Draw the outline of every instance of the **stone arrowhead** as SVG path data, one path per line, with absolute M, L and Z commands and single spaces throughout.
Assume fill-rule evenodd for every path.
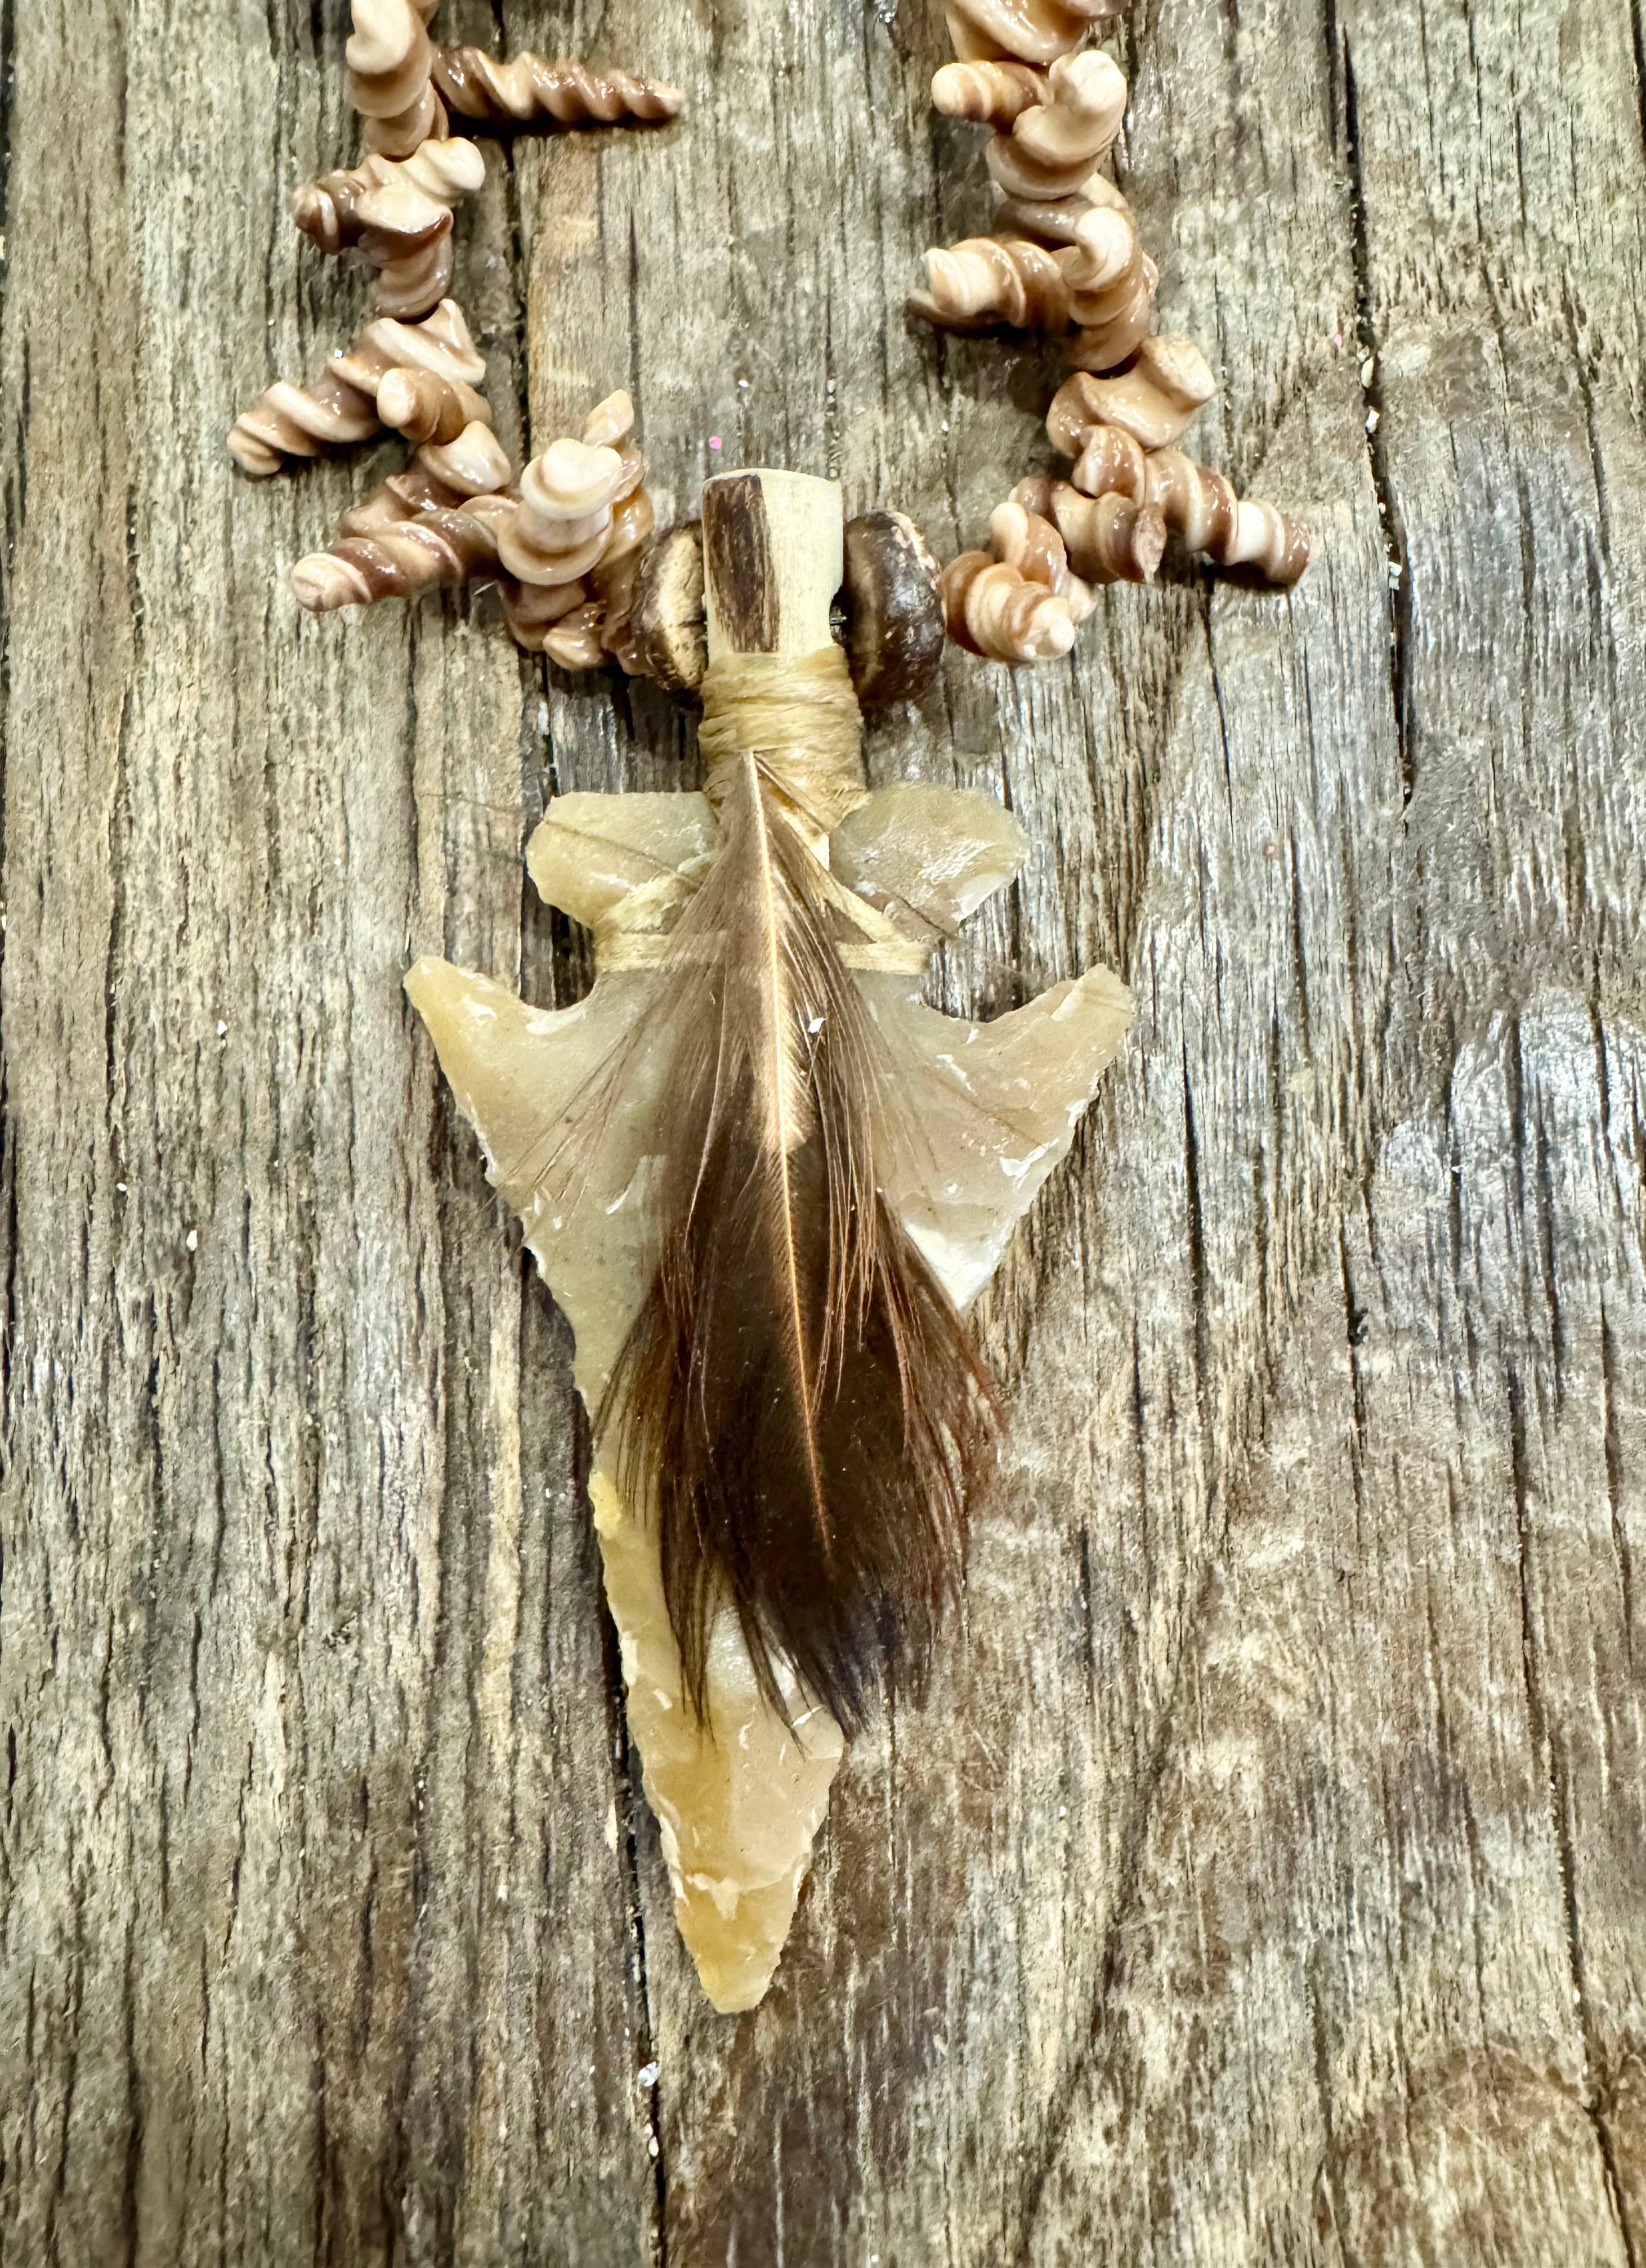
M 483 1141 L 491 1180 L 521 1216 L 527 1241 L 576 1337 L 576 1384 L 595 1410 L 653 1270 L 661 1229 L 653 1195 L 670 1129 L 666 1065 L 644 1043 L 655 971 L 613 968 L 572 1008 L 541 1012 L 486 977 L 424 958 L 406 979 L 460 1106 Z M 590 1488 L 609 1601 L 619 1634 L 630 1718 L 685 1939 L 708 1996 L 724 2012 L 756 2005 L 779 1959 L 844 1742 L 832 1719 L 793 1691 L 787 1718 L 762 1696 L 734 1617 L 723 1615 L 710 1643 L 708 1730 L 685 1708 L 653 1536 L 623 1499 L 599 1454 Z M 958 1305 L 968 1305 L 995 1270 L 1011 1230 L 1070 1145 L 1078 1119 L 1130 1023 L 1131 996 L 1108 971 L 1092 971 L 987 1024 L 947 1017 L 922 1004 L 917 978 L 865 969 L 857 978 L 906 1085 L 912 1136 L 889 1161 L 885 1193 Z M 833 873 L 909 938 L 935 945 L 1021 865 L 1025 846 L 1015 821 L 985 797 L 908 784 L 870 793 L 830 839 Z M 620 914 L 627 927 L 663 926 L 712 852 L 715 821 L 701 795 L 576 795 L 560 798 L 529 846 L 529 869 L 544 899 L 599 932 Z M 579 1114 L 599 1109 L 600 1138 L 572 1179 L 553 1168 Z

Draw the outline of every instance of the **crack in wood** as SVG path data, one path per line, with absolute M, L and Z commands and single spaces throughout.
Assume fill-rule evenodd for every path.
M 1339 23 L 1339 0 L 1325 0 L 1327 43 L 1340 97 L 1342 146 L 1347 168 L 1352 255 L 1356 292 L 1356 342 L 1359 353 L 1361 389 L 1365 404 L 1366 445 L 1387 553 L 1390 687 L 1405 799 L 1409 805 L 1416 784 L 1409 651 L 1413 599 L 1409 548 L 1391 471 L 1384 423 L 1386 403 L 1371 273 L 1369 212 L 1361 143 L 1358 91 L 1349 39 Z
M 1606 2062 L 1596 2024 L 1587 1979 L 1576 1888 L 1577 1864 L 1571 1824 L 1571 1786 L 1564 1743 L 1546 1706 L 1539 1625 L 1532 1484 L 1528 1464 L 1525 1388 L 1517 1367 L 1509 1365 L 1507 1378 L 1518 1565 L 1524 1678 L 1534 1756 L 1546 1761 L 1552 1828 L 1559 1861 L 1568 1959 L 1583 2053 L 1583 2102 L 1602 2164 L 1607 2202 L 1630 2268 L 1639 2268 L 1640 2260 L 1613 2137 L 1603 2108 L 1608 2089 Z

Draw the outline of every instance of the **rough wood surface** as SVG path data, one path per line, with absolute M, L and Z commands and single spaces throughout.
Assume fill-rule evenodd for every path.
M 1051 2263 L 1646 2264 L 1646 186 L 1639 16 L 1627 0 L 1136 0 L 1124 173 L 1163 269 L 1162 306 L 1226 383 L 1204 446 L 1244 483 L 1303 510 L 1323 539 L 1288 600 L 1185 574 L 1106 594 L 1074 661 L 1033 678 L 950 659 L 943 695 L 875 730 L 877 777 L 955 777 L 1009 796 L 1038 847 L 1029 880 L 945 978 L 956 1004 L 1108 959 L 1142 1006 L 1135 1042 L 985 1316 L 1015 1404 L 1009 1471 L 981 1528 L 964 1638 L 921 1716 L 854 1751 L 787 1957 L 756 2014 L 716 2019 L 670 1924 L 666 1884 L 628 1771 L 580 1479 L 565 1331 L 506 1233 L 399 977 L 433 948 L 562 999 L 583 980 L 578 941 L 530 901 L 520 862 L 552 787 L 661 786 L 692 775 L 689 736 L 661 696 L 546 674 L 514 654 L 485 603 L 300 622 L 281 575 L 365 490 L 370 463 L 253 488 L 233 470 L 225 428 L 275 372 L 303 375 L 351 334 L 359 278 L 323 264 L 285 216 L 295 181 L 351 151 L 341 0 L 4 0 L 4 1481 L 0 1508 L 0 2262 L 1051 2268 Z M 939 9 L 842 0 L 445 0 L 447 34 L 575 53 L 673 77 L 687 118 L 528 149 L 460 219 L 459 292 L 480 324 L 509 438 L 565 430 L 616 384 L 632 388 L 661 521 L 738 461 L 839 473 L 850 510 L 896 504 L 952 553 L 1037 461 L 1034 358 L 905 327 L 924 244 L 970 232 L 985 212 L 980 139 L 926 101 Z

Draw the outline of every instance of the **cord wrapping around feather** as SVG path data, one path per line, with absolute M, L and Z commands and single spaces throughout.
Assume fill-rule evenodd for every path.
M 663 1236 L 656 1276 L 612 1378 L 596 1430 L 613 1443 L 619 1487 L 657 1521 L 664 1589 L 689 1705 L 706 1718 L 707 1658 L 717 1615 L 730 1608 L 766 1697 L 793 1719 L 804 1701 L 822 1703 L 847 1731 L 862 1723 L 876 1691 L 920 1692 L 941 1621 L 957 1596 L 963 1566 L 967 1494 L 991 1440 L 993 1403 L 962 1319 L 881 1194 L 879 1166 L 897 1144 L 919 1141 L 897 1109 L 897 1075 L 845 959 L 853 926 L 791 798 L 801 753 L 790 745 L 716 753 L 721 837 L 716 858 L 668 938 L 652 1027 L 668 1035 L 676 1123 L 662 1197 Z
M 842 649 L 831 644 L 811 654 L 730 653 L 712 662 L 702 681 L 704 715 L 699 733 L 706 795 L 718 806 L 742 780 L 745 757 L 757 754 L 764 779 L 816 835 L 827 836 L 867 792 L 860 752 L 862 719 Z

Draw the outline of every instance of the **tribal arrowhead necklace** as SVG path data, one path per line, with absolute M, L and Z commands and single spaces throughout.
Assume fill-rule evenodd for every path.
M 405 980 L 458 1101 L 576 1339 L 575 1377 L 594 1433 L 590 1494 L 635 1737 L 684 1937 L 717 2007 L 754 2006 L 779 1959 L 844 1742 L 885 1693 L 919 1694 L 963 1573 L 968 1512 L 999 1420 L 965 1314 L 1073 1133 L 1132 1015 L 1125 986 L 1099 968 L 983 1025 L 939 1014 L 920 998 L 931 954 L 1026 858 L 1018 822 L 987 796 L 911 783 L 871 791 L 862 768 L 860 707 L 919 697 L 947 642 L 1014 667 L 1067 655 L 1098 582 L 1151 580 L 1170 538 L 1280 587 L 1308 565 L 1307 532 L 1177 449 L 1214 380 L 1192 342 L 1154 334 L 1155 269 L 1104 165 L 1126 112 L 1125 77 L 1088 38 L 1109 0 L 948 0 L 956 58 L 933 84 L 939 108 L 987 126 L 1000 228 L 931 254 L 912 313 L 939 328 L 1034 328 L 1063 336 L 1072 369 L 1046 419 L 1072 477 L 1028 476 L 993 512 L 987 543 L 939 571 L 912 521 L 880 509 L 843 526 L 837 484 L 793 472 L 737 471 L 705 482 L 698 519 L 656 530 L 628 394 L 614 393 L 516 473 L 493 434 L 482 360 L 451 290 L 454 208 L 484 177 L 477 144 L 453 128 L 664 124 L 681 107 L 672 88 L 616 70 L 435 45 L 427 27 L 438 0 L 356 0 L 347 59 L 368 153 L 297 193 L 297 225 L 326 253 L 356 248 L 376 271 L 373 320 L 312 386 L 274 385 L 234 425 L 229 446 L 254 478 L 392 429 L 413 454 L 291 578 L 313 612 L 490 580 L 516 640 L 569 671 L 614 666 L 702 703 L 700 792 L 559 795 L 528 848 L 539 895 L 594 932 L 598 975 L 584 1000 L 545 1012 L 483 976 L 425 957 Z

